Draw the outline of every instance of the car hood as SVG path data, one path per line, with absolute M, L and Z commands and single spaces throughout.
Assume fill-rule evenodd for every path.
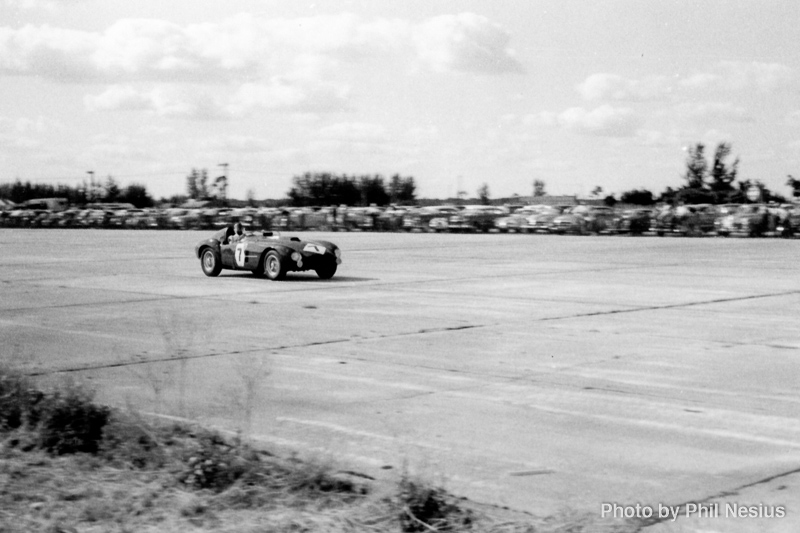
M 304 240 L 297 237 L 281 236 L 255 235 L 247 235 L 246 242 L 258 242 L 267 245 L 280 245 L 298 251 L 313 251 L 318 250 L 320 246 L 331 252 L 338 247 L 329 241 L 319 240 Z

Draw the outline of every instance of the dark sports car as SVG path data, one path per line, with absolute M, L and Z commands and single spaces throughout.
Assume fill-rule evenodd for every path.
M 200 259 L 202 271 L 208 276 L 216 276 L 224 269 L 252 271 L 254 275 L 275 280 L 281 279 L 290 271 L 301 271 L 314 270 L 321 279 L 332 279 L 341 261 L 341 250 L 331 242 L 317 240 L 307 241 L 294 237 L 282 236 L 278 233 L 267 231 L 256 233 L 247 233 L 238 240 L 233 240 L 233 227 L 228 227 L 215 233 L 209 238 L 198 243 L 195 248 L 196 256 Z

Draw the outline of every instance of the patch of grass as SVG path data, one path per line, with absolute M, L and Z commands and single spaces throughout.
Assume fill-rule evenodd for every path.
M 417 481 L 405 476 L 400 481 L 398 495 L 398 502 L 400 507 L 399 520 L 401 530 L 406 533 L 437 531 L 464 531 L 471 530 L 475 520 L 474 513 L 470 510 L 456 504 L 454 497 L 442 489 Z
M 333 460 L 313 461 L 279 457 L 208 430 L 189 425 L 149 423 L 134 412 L 116 410 L 94 403 L 92 391 L 72 381 L 48 393 L 38 391 L 24 375 L 0 368 L 0 532 L 153 531 L 172 533 L 191 531 L 237 532 L 315 532 L 336 533 L 371 531 L 376 533 L 458 531 L 497 533 L 532 533 L 534 526 L 512 522 L 495 523 L 443 489 L 404 476 L 389 496 L 376 492 L 361 476 L 335 469 Z M 584 531 L 582 523 L 573 528 L 538 528 L 534 531 Z
M 111 410 L 107 407 L 95 404 L 93 400 L 93 393 L 78 383 L 68 383 L 60 389 L 42 399 L 41 418 L 37 424 L 42 447 L 49 452 L 58 455 L 78 453 L 87 453 L 94 454 L 99 451 L 103 430 L 109 419 Z
M 133 414 L 117 411 L 112 411 L 108 423 L 104 426 L 99 450 L 99 454 L 110 464 L 119 467 L 126 467 L 138 469 L 152 469 L 159 468 L 165 465 L 167 460 L 165 446 L 158 431 L 148 425 L 145 421 Z
M 238 447 L 227 442 L 218 434 L 210 432 L 203 432 L 196 437 L 194 449 L 187 450 L 183 455 L 183 471 L 178 474 L 178 479 L 186 486 L 196 489 L 208 489 L 219 492 L 229 487 L 240 478 L 248 469 L 250 462 Z
M 37 390 L 30 381 L 22 374 L 3 364 L 0 368 L 0 431 L 16 430 L 24 425 L 34 425 L 38 423 L 40 415 L 40 406 L 45 394 Z

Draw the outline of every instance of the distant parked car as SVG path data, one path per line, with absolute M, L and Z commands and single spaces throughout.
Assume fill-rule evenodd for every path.
M 551 233 L 589 234 L 593 233 L 597 234 L 606 232 L 610 232 L 613 228 L 614 212 L 610 207 L 600 206 L 593 206 L 579 205 L 566 210 L 561 214 L 555 217 L 551 223 L 549 228 Z
M 157 223 L 155 215 L 153 211 L 142 209 L 131 209 L 126 212 L 124 223 L 124 227 L 131 229 L 153 229 L 157 227 Z
M 410 208 L 399 206 L 389 206 L 380 213 L 375 221 L 376 225 L 374 229 L 378 231 L 397 231 L 403 228 L 403 221 Z
M 552 221 L 566 210 L 569 209 L 569 206 L 540 206 L 539 211 L 535 214 L 531 215 L 527 220 L 527 229 L 532 232 L 549 232 Z
M 766 233 L 775 231 L 777 224 L 777 220 L 766 204 L 747 204 L 741 206 L 733 215 L 730 235 L 735 236 L 760 237 L 765 235 Z
M 495 220 L 508 214 L 508 209 L 499 206 L 483 205 L 471 205 L 469 206 L 464 206 L 460 211 L 449 216 L 447 220 L 447 229 L 450 231 L 474 231 L 487 232 L 495 227 Z
M 435 231 L 431 226 L 432 219 L 447 219 L 451 216 L 459 213 L 459 209 L 455 206 L 449 205 L 443 206 L 428 206 L 419 208 L 406 214 L 404 218 L 403 227 L 404 231 L 412 231 L 416 230 L 423 231 Z M 438 226 L 438 222 L 433 225 L 446 229 L 446 225 Z
M 713 232 L 718 229 L 719 224 L 717 224 L 718 212 L 715 206 L 708 204 L 694 204 L 692 205 L 681 205 L 668 208 L 659 212 L 656 217 L 654 229 L 659 236 L 670 234 L 686 236 L 697 236 Z
M 501 232 L 527 232 L 529 229 L 528 224 L 528 220 L 531 216 L 535 215 L 541 211 L 541 206 L 535 205 L 523 206 L 516 209 L 511 213 L 498 218 L 494 220 L 495 227 Z
M 641 207 L 639 208 L 630 208 L 617 212 L 614 218 L 613 231 L 620 234 L 641 235 L 649 231 L 653 217 L 653 211 L 649 208 Z
M 781 206 L 781 212 L 777 221 L 776 232 L 783 237 L 793 237 L 800 234 L 800 205 L 796 204 L 786 204 Z

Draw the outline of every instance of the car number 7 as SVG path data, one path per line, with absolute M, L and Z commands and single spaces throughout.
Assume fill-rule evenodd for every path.
M 235 261 L 238 267 L 245 267 L 245 252 L 247 245 L 246 241 L 245 243 L 238 243 L 236 247 L 235 254 Z

